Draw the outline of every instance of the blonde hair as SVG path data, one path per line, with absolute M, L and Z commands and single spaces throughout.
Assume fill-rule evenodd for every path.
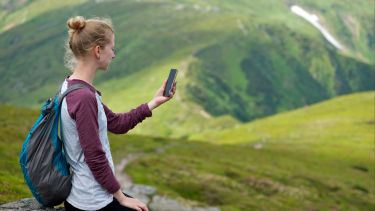
M 64 60 L 65 62 L 65 66 L 70 69 L 73 70 L 76 63 L 76 60 L 84 57 L 88 54 L 89 50 L 96 46 L 99 46 L 103 48 L 106 44 L 110 43 L 110 35 L 114 33 L 114 30 L 110 19 L 97 18 L 87 19 L 81 16 L 77 16 L 68 19 L 67 23 L 68 31 L 68 38 L 65 45 L 66 51 Z

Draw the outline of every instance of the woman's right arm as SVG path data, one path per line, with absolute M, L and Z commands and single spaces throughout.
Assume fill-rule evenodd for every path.
M 131 111 L 123 113 L 115 113 L 110 110 L 106 105 L 102 103 L 107 119 L 107 127 L 110 132 L 117 134 L 123 134 L 134 128 L 137 124 L 141 123 L 145 118 L 153 116 L 152 115 L 152 113 L 148 107 L 146 103 L 141 105 L 136 108 L 131 110 Z

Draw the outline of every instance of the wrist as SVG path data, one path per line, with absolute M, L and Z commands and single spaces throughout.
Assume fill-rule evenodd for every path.
M 122 192 L 120 188 L 118 191 L 116 191 L 113 195 L 116 199 L 119 203 L 120 201 L 120 203 L 125 201 L 126 199 L 126 197 Z
M 151 111 L 157 107 L 158 105 L 153 101 L 155 100 L 152 100 L 147 104 L 150 110 Z

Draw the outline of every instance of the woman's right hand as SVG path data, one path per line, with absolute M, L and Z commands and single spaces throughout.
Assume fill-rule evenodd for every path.
M 146 205 L 142 202 L 137 199 L 128 197 L 125 196 L 119 203 L 123 206 L 134 209 L 138 211 L 149 211 Z

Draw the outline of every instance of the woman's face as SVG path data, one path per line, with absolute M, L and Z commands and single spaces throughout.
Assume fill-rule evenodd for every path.
M 102 48 L 100 48 L 100 56 L 99 65 L 99 69 L 106 70 L 108 69 L 109 65 L 111 62 L 114 57 L 115 59 L 115 54 L 114 50 L 115 44 L 115 39 L 114 34 L 112 34 L 110 40 L 110 42 Z

